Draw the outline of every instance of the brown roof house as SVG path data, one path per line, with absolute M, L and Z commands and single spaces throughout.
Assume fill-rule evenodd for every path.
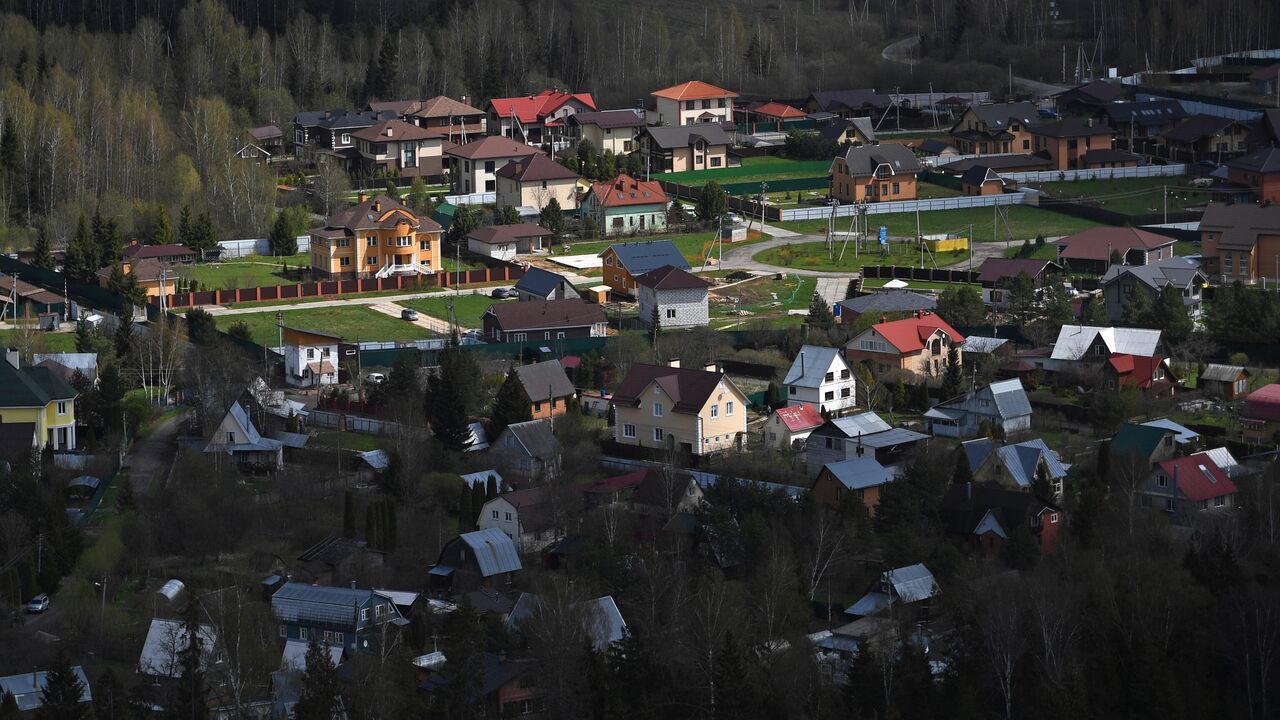
M 564 212 L 578 208 L 577 189 L 578 175 L 559 163 L 544 155 L 539 154 L 509 162 L 496 172 L 496 205 L 500 208 L 509 205 L 524 209 L 531 214 L 542 209 L 554 198 Z
M 1039 121 L 1037 109 L 1032 102 L 975 104 L 968 107 L 949 131 L 953 143 L 962 155 L 979 155 L 1030 152 L 1032 148 L 1029 128 Z
M 559 300 L 492 304 L 482 318 L 484 337 L 491 342 L 520 342 L 589 337 L 603 337 L 606 333 L 606 316 L 600 305 L 585 302 L 580 299 Z
M 444 139 L 426 129 L 398 119 L 389 119 L 352 133 L 360 156 L 359 169 L 364 176 L 373 177 L 381 173 L 391 176 L 413 177 L 420 176 L 436 178 L 443 177 L 443 149 Z
M 1198 114 L 1187 118 L 1172 128 L 1159 135 L 1158 155 L 1180 162 L 1195 162 L 1206 159 L 1218 162 L 1241 153 L 1246 149 L 1250 128 L 1247 123 L 1214 115 Z
M 1200 225 L 1201 245 L 1205 274 L 1216 281 L 1254 283 L 1260 278 L 1280 279 L 1280 205 L 1264 205 L 1210 203 L 1203 214 Z
M 1030 129 L 1035 153 L 1045 156 L 1050 162 L 1049 169 L 1062 171 L 1082 169 L 1132 167 L 1139 163 L 1140 158 L 1132 153 L 1117 150 L 1113 148 L 1114 131 L 1104 123 L 1091 119 L 1068 118 L 1057 122 L 1035 126 Z
M 550 249 L 551 241 L 554 235 L 552 232 L 532 223 L 519 223 L 507 225 L 497 225 L 481 227 L 467 234 L 468 249 L 473 253 L 499 260 L 508 261 L 514 260 L 517 255 L 544 252 Z
M 531 414 L 534 419 L 550 418 L 567 412 L 568 402 L 574 395 L 574 388 L 567 375 L 561 362 L 555 359 L 516 367 L 517 377 L 530 403 Z
M 1280 203 L 1280 148 L 1266 147 L 1247 155 L 1230 160 L 1225 163 L 1229 181 L 1249 188 L 1255 199 L 1263 203 Z
M 1022 273 L 1026 273 L 1037 289 L 1043 288 L 1049 279 L 1062 271 L 1062 267 L 1053 261 L 1031 258 L 987 258 L 980 267 L 977 281 L 981 284 L 984 303 L 999 310 L 1007 309 L 1009 300 L 1009 289 L 1014 280 Z
M 916 175 L 923 167 L 909 148 L 899 144 L 850 146 L 842 155 L 834 159 L 831 168 L 830 194 L 844 203 L 876 202 L 916 199 Z
M 402 119 L 426 129 L 436 137 L 440 137 L 451 143 L 464 144 L 469 140 L 485 135 L 487 117 L 484 111 L 468 104 L 465 94 L 459 101 L 443 95 L 416 102 L 403 113 Z
M 496 191 L 496 172 L 510 162 L 527 159 L 542 152 L 538 149 L 507 137 L 497 136 L 487 136 L 461 145 L 456 145 L 446 148 L 444 152 L 447 165 L 450 170 L 450 182 L 455 193 L 487 193 Z
M 661 329 L 673 329 L 705 326 L 709 323 L 708 296 L 710 283 L 680 268 L 667 265 L 642 274 L 635 278 L 640 322 L 651 328 L 655 321 Z
M 1124 265 L 1142 265 L 1174 257 L 1175 240 L 1170 237 L 1128 227 L 1094 227 L 1056 241 L 1058 265 L 1071 271 L 1081 273 L 1104 274 L 1112 263 L 1113 256 L 1117 254 Z
M 615 419 L 614 440 L 619 443 L 661 450 L 675 450 L 694 455 L 706 455 L 731 447 L 746 430 L 747 398 L 725 374 L 712 368 L 704 369 L 680 368 L 677 360 L 668 365 L 633 364 L 613 396 Z

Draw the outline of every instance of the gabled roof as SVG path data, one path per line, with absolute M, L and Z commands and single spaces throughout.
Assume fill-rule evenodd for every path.
M 1242 417 L 1255 420 L 1268 421 L 1280 421 L 1280 384 L 1273 383 L 1262 387 L 1246 396 L 1245 401 L 1240 413 Z
M 994 170 L 986 165 L 976 164 L 970 167 L 961 174 L 961 182 L 966 185 L 975 186 L 980 186 L 989 181 L 993 181 L 1000 182 L 1003 186 L 1006 181 Z
M 1232 119 L 1213 115 L 1201 114 L 1196 114 L 1189 117 L 1174 127 L 1160 134 L 1165 140 L 1176 142 L 1193 143 L 1213 136 L 1225 130 L 1238 122 Z
M 665 265 L 633 277 L 637 285 L 657 290 L 690 289 L 710 287 L 710 283 L 695 275 L 681 268 Z
M 872 176 L 880 166 L 887 166 L 894 175 L 913 175 L 923 168 L 914 154 L 905 145 L 890 143 L 891 144 L 854 146 L 849 147 L 842 156 L 848 169 L 848 173 L 853 177 L 861 177 Z
M 280 128 L 274 125 L 268 125 L 248 129 L 248 134 L 260 142 L 262 141 L 281 138 L 283 134 Z
M 385 142 L 416 141 L 429 139 L 433 136 L 428 130 L 398 119 L 388 119 L 360 130 L 352 134 L 354 138 L 371 142 Z
M 966 485 L 951 485 L 943 497 L 941 505 L 941 519 L 946 533 L 963 535 L 972 534 L 981 526 L 988 515 L 994 515 L 998 523 L 998 527 L 985 526 L 1006 539 L 1013 529 L 1027 524 L 1029 518 L 1038 517 L 1048 512 L 1061 512 L 1060 508 L 1045 502 L 1031 493 L 987 484 L 971 483 Z
M 514 243 L 517 239 L 540 237 L 549 237 L 555 234 L 533 223 L 524 222 L 506 225 L 496 225 L 480 227 L 467 234 L 466 238 L 487 244 Z
M 724 373 L 688 368 L 676 368 L 663 365 L 637 363 L 632 365 L 627 374 L 614 393 L 613 402 L 618 405 L 638 406 L 642 394 L 651 384 L 656 383 L 673 405 L 672 410 L 677 412 L 696 413 L 701 410 L 722 382 L 728 387 L 737 389 Z
M 413 109 L 411 114 L 416 117 L 429 118 L 459 116 L 469 116 L 484 115 L 484 111 L 468 104 L 443 95 L 439 95 L 421 102 L 417 108 Z
M 964 343 L 964 337 L 939 316 L 935 314 L 925 314 L 920 317 L 912 317 L 873 325 L 870 329 L 883 338 L 901 353 L 913 353 L 923 350 L 927 341 L 939 330 L 949 336 L 953 344 Z M 851 347 L 855 339 L 846 347 Z
M 955 147 L 949 142 L 945 140 L 937 138 L 924 139 L 917 148 L 923 153 L 927 155 L 939 155 L 948 150 L 954 151 Z
M 570 101 L 576 101 L 594 111 L 597 107 L 591 93 L 571 93 L 547 89 L 536 95 L 506 98 L 493 98 L 488 105 L 498 117 L 517 117 L 521 123 L 539 123 Z
M 1180 102 L 1170 99 L 1156 99 L 1141 101 L 1121 101 L 1109 102 L 1103 107 L 1103 111 L 1116 126 L 1125 125 L 1132 123 L 1145 126 L 1155 126 L 1185 118 L 1187 114 Z
M 847 118 L 837 118 L 819 127 L 819 132 L 823 137 L 833 141 L 845 134 L 846 130 L 852 126 L 858 135 L 862 136 L 867 142 L 872 143 L 876 142 L 876 134 L 870 117 Z
M 35 711 L 43 705 L 43 691 L 47 683 L 49 672 L 41 670 L 0 677 L 0 698 L 7 694 L 13 695 L 20 713 Z M 89 681 L 82 666 L 77 665 L 70 668 L 82 686 L 81 703 L 92 702 L 92 695 Z
M 181 672 L 179 654 L 189 646 L 189 635 L 184 622 L 177 620 L 156 618 L 151 621 L 139 658 L 138 670 L 141 674 L 153 676 L 175 678 L 180 676 Z M 195 631 L 201 642 L 201 654 L 200 665 L 207 668 L 217 640 L 217 630 L 211 625 L 201 623 Z
M 623 174 L 609 181 L 593 183 L 588 193 L 595 198 L 602 207 L 619 207 L 656 204 L 666 205 L 668 198 L 659 181 L 642 181 Z
M 501 329 L 505 332 L 550 328 L 582 327 L 606 322 L 606 316 L 600 305 L 593 303 L 587 303 L 577 298 L 570 299 L 505 303 L 496 303 L 490 306 L 488 313 L 492 314 Z
M 1108 360 L 1108 365 L 1118 374 L 1120 385 L 1129 385 L 1145 389 L 1152 387 L 1156 381 L 1154 377 L 1156 370 L 1165 367 L 1165 359 L 1159 356 L 1138 356 L 1118 353 L 1112 355 Z
M 579 177 L 576 173 L 545 155 L 540 153 L 528 157 L 510 161 L 495 172 L 496 176 L 513 179 L 519 182 L 526 182 L 550 180 L 575 179 Z
M 986 437 L 983 437 L 961 442 L 961 449 L 965 454 L 971 472 L 975 472 L 981 468 L 993 452 L 996 446 L 993 439 Z
M 1157 355 L 1160 349 L 1161 331 L 1153 329 L 1139 328 L 1099 327 L 1076 325 L 1063 325 L 1053 346 L 1052 359 L 1069 361 L 1080 360 L 1093 344 L 1096 338 L 1100 338 L 1111 353 L 1117 353 L 1150 357 Z
M 826 91 L 813 92 L 809 97 L 822 111 L 835 112 L 843 110 L 856 111 L 869 107 L 877 109 L 889 108 L 892 104 L 892 99 L 879 94 L 873 89 L 852 89 L 850 90 Z
M 783 384 L 809 388 L 819 388 L 825 380 L 825 375 L 838 358 L 840 367 L 849 368 L 839 349 L 825 346 L 804 345 L 797 354 L 788 372 L 784 378 Z
M 886 469 L 875 459 L 874 454 L 860 456 L 833 463 L 826 464 L 823 469 L 835 480 L 847 489 L 856 490 L 879 486 L 891 482 L 895 479 L 894 475 Z
M 1143 265 L 1136 266 L 1126 265 L 1111 265 L 1102 280 L 1104 285 L 1120 279 L 1125 276 L 1132 276 L 1151 288 L 1159 290 L 1166 285 L 1172 285 L 1179 289 L 1185 289 L 1195 284 L 1207 282 L 1207 278 L 1200 272 L 1198 264 L 1184 257 L 1174 257 Z
M 1204 371 L 1199 374 L 1198 379 L 1221 382 L 1234 382 L 1242 373 L 1247 375 L 1251 374 L 1242 366 L 1228 365 L 1214 363 L 1210 363 L 1205 367 Z
M 851 312 L 859 315 L 874 313 L 932 311 L 936 309 L 937 301 L 933 297 L 909 291 L 882 291 L 843 300 L 838 303 L 842 308 L 842 312 Z
M 556 273 L 536 267 L 530 266 L 514 287 L 518 291 L 522 291 L 543 298 L 547 297 L 557 288 L 569 282 L 565 277 Z
M 967 337 L 960 349 L 964 353 L 989 354 L 1006 345 L 1009 341 L 1003 338 L 972 336 Z
M 757 114 L 779 119 L 802 119 L 807 115 L 801 110 L 786 104 L 774 101 L 768 102 L 757 102 L 746 105 L 745 109 L 749 111 Z
M 1155 451 L 1166 436 L 1174 431 L 1160 427 L 1131 423 L 1124 423 L 1110 441 L 1110 453 L 1113 458 L 1129 455 L 1133 455 L 1142 458 L 1149 458 Z
M 284 445 L 281 441 L 268 438 L 263 438 L 246 413 L 243 407 L 237 402 L 232 402 L 219 428 L 229 420 L 236 429 L 237 442 L 230 444 L 226 443 L 224 438 L 215 434 L 206 445 L 203 452 L 269 451 L 281 449 Z
M 803 403 L 796 406 L 776 408 L 773 413 L 791 433 L 801 432 L 819 427 L 825 422 L 818 410 L 812 404 Z
M 75 372 L 79 371 L 86 379 L 93 380 L 98 377 L 98 353 L 85 353 L 71 352 L 69 353 L 33 353 L 32 358 L 34 365 L 46 367 L 54 371 L 60 378 L 69 383 L 73 377 Z
M 1175 441 L 1179 443 L 1190 443 L 1196 441 L 1201 435 L 1186 427 L 1167 418 L 1159 418 L 1142 424 L 1145 425 L 1170 430 L 1176 433 Z
M 1058 121 L 1039 125 L 1032 125 L 1027 128 L 1033 135 L 1056 138 L 1075 138 L 1112 133 L 1113 129 L 1101 122 L 1095 122 L 1091 119 L 1085 119 L 1070 117 Z
M 1244 156 L 1228 160 L 1224 164 L 1232 168 L 1236 168 L 1251 172 L 1266 173 L 1280 173 L 1280 148 L 1267 147 Z
M 1061 267 L 1056 263 L 1049 260 L 1030 258 L 1003 258 L 991 257 L 984 260 L 979 269 L 979 275 L 977 279 L 979 283 L 995 283 L 1002 280 L 1016 278 L 1020 273 L 1024 272 L 1035 281 L 1045 272 L 1061 272 Z
M 55 400 L 69 400 L 77 397 L 77 392 L 55 372 L 47 367 L 40 366 L 16 368 L 0 358 L 0 408 L 36 407 L 43 408 Z
M 310 644 L 306 641 L 294 639 L 287 639 L 281 657 L 281 667 L 299 673 L 306 672 L 306 657 Z M 343 645 L 338 644 L 320 643 L 329 656 L 330 661 L 335 667 L 342 664 L 342 658 L 344 651 Z
M 1111 252 L 1119 252 L 1122 256 L 1130 249 L 1150 250 L 1175 244 L 1175 238 L 1129 227 L 1105 227 L 1099 226 L 1057 240 L 1060 258 L 1071 260 L 1096 260 L 1109 261 Z
M 542 420 L 531 420 L 509 425 L 502 433 L 512 435 L 528 456 L 547 462 L 553 461 L 560 451 L 560 445 L 553 433 L 549 422 Z
M 607 595 L 602 597 L 578 603 L 575 607 L 584 611 L 583 620 L 596 650 L 602 652 L 608 649 L 611 644 L 623 640 L 626 628 L 626 624 L 612 596 Z M 510 632 L 517 631 L 520 624 L 532 617 L 541 610 L 542 599 L 534 593 L 523 592 L 518 598 L 506 621 L 506 629 Z
M 940 594 L 940 588 L 931 572 L 921 563 L 887 571 L 883 574 L 882 578 L 893 590 L 899 600 L 909 603 L 924 600 Z
M 1069 94 L 1079 94 L 1091 99 L 1101 102 L 1112 102 L 1124 97 L 1127 91 L 1124 85 L 1120 83 L 1109 82 L 1104 80 L 1094 80 L 1056 94 L 1055 98 Z
M 549 360 L 520 366 L 515 371 L 528 399 L 532 402 L 542 402 L 554 398 L 560 398 L 573 395 L 574 389 L 558 360 Z
M 523 158 L 542 153 L 539 149 L 506 137 L 494 135 L 484 137 L 464 144 L 446 148 L 444 152 L 449 155 L 474 160 L 482 160 L 506 158 Z
M 126 260 L 137 260 L 145 258 L 165 258 L 177 256 L 189 257 L 193 258 L 197 255 L 196 251 L 181 244 L 165 244 L 157 245 L 135 244 L 131 243 L 123 248 L 121 252 L 121 257 Z
M 616 243 L 611 245 L 604 251 L 600 253 L 601 257 L 611 251 L 615 254 L 618 263 L 634 277 L 667 266 L 677 267 L 686 271 L 690 269 L 688 262 L 671 240 L 653 240 L 627 243 Z
M 617 109 L 592 112 L 580 112 L 569 116 L 566 121 L 568 125 L 595 125 L 603 129 L 611 129 L 629 127 L 644 127 L 646 123 L 640 113 L 634 110 L 626 109 Z
M 991 383 L 985 388 L 977 391 L 979 395 L 989 391 L 1000 417 L 1007 418 L 1029 415 L 1032 411 L 1029 401 L 1019 379 L 1012 379 Z
M 1253 204 L 1231 204 L 1214 202 L 1208 205 L 1200 220 L 1200 232 L 1221 233 L 1218 243 L 1218 248 L 1229 249 L 1251 249 L 1257 244 L 1259 235 L 1271 235 L 1280 234 L 1280 203 L 1264 206 Z
M 504 573 L 522 571 L 522 565 L 514 544 L 511 538 L 496 527 L 462 534 L 458 538 L 470 548 L 475 557 L 482 576 L 487 577 Z
M 688 148 L 700 140 L 712 146 L 730 144 L 731 140 L 718 123 L 696 123 L 691 125 L 673 126 L 649 126 L 644 129 L 657 147 L 664 150 L 683 148 Z
M 1049 478 L 1054 480 L 1066 477 L 1067 471 L 1060 461 L 1056 453 L 1049 448 L 1042 439 L 1036 438 L 1015 444 L 1000 446 L 995 449 L 995 455 L 1008 472 L 1010 478 L 1020 487 L 1029 488 L 1035 479 L 1039 468 L 1043 462 Z
M 685 471 L 674 468 L 670 470 L 657 469 L 646 474 L 636 488 L 632 496 L 632 503 L 665 509 L 677 507 L 692 484 L 696 485 L 696 481 Z
M 650 94 L 655 97 L 680 101 L 686 100 L 713 99 L 725 97 L 738 97 L 738 94 L 718 87 L 702 81 L 695 80 L 654 91 Z
M 1224 469 L 1219 467 L 1207 453 L 1197 453 L 1189 456 L 1162 461 L 1159 465 L 1161 470 L 1167 477 L 1175 480 L 1178 491 L 1190 501 L 1197 502 L 1233 494 L 1238 490 Z
M 976 116 L 988 125 L 989 130 L 1007 131 L 1011 120 L 1024 125 L 1029 126 L 1037 120 L 1038 112 L 1034 104 L 1028 101 L 1023 102 L 975 104 L 969 106 L 969 110 L 973 111 Z
M 348 130 L 370 126 L 381 120 L 394 117 L 396 113 L 389 111 L 354 111 L 338 110 L 323 112 L 320 117 L 315 120 L 315 126 L 326 129 L 343 129 Z
M 378 195 L 368 198 L 362 202 L 338 212 L 328 218 L 324 229 L 342 231 L 336 236 L 348 236 L 361 229 L 382 229 L 393 228 L 401 222 L 408 222 L 413 229 L 430 231 L 440 229 L 439 224 L 429 218 L 419 216 L 402 204 L 384 195 Z

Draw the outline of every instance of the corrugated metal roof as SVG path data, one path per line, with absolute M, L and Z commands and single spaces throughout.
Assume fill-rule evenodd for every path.
M 1012 479 L 1021 487 L 1030 487 L 1043 460 L 1050 479 L 1059 479 L 1065 477 L 1067 472 L 1057 456 L 1039 437 L 1019 443 L 999 447 L 994 451 Z
M 1007 339 L 990 337 L 972 336 L 968 336 L 965 341 L 960 347 L 960 350 L 964 352 L 980 353 L 984 354 L 993 352 L 1009 342 Z
M 836 480 L 849 489 L 862 489 L 879 486 L 894 480 L 894 475 L 887 470 L 870 454 L 824 465 L 824 469 Z
M 1008 418 L 1030 415 L 1032 411 L 1029 401 L 1019 379 L 1015 378 L 1008 380 L 992 383 L 987 388 L 990 392 L 1001 417 Z
M 893 603 L 893 598 L 888 594 L 877 591 L 872 591 L 865 595 L 844 611 L 846 614 L 858 616 L 866 616 L 875 614 L 888 607 Z
M 606 651 L 611 644 L 622 640 L 627 626 L 612 596 L 606 595 L 580 604 L 586 615 L 587 631 L 591 634 L 596 651 Z M 505 626 L 509 632 L 516 632 L 522 623 L 534 616 L 541 606 L 542 600 L 537 594 L 525 592 L 520 595 L 507 618 Z
M 178 654 L 188 646 L 188 635 L 183 621 L 157 618 L 152 620 L 139 658 L 138 670 L 141 674 L 162 677 L 178 677 L 180 673 Z M 201 641 L 201 667 L 207 668 L 218 634 L 212 625 L 201 624 L 197 631 Z
M 380 449 L 368 451 L 356 453 L 360 458 L 374 470 L 383 470 L 389 467 L 389 458 L 385 451 Z
M 1110 352 L 1150 357 L 1158 354 L 1162 331 L 1152 329 L 1063 325 L 1053 346 L 1052 360 L 1079 360 L 1093 343 L 1095 338 L 1100 336 Z
M 7 694 L 12 694 L 20 712 L 27 712 L 35 710 L 42 706 L 43 698 L 43 690 L 47 681 L 48 671 L 35 671 L 0 678 L 0 696 Z M 89 682 L 82 667 L 77 665 L 72 667 L 72 671 L 79 680 L 83 688 L 80 703 L 91 702 L 92 698 Z
M 489 577 L 497 574 L 521 571 L 522 565 L 513 541 L 498 528 L 491 528 L 463 534 L 459 538 L 471 548 L 483 577 Z
M 480 471 L 461 475 L 461 479 L 471 488 L 477 483 L 487 484 L 489 477 L 494 477 L 500 492 L 504 486 L 504 482 L 502 477 L 497 470 L 484 470 Z
M 933 575 L 922 563 L 887 571 L 884 578 L 894 589 L 895 594 L 903 601 L 910 603 L 930 598 L 938 594 L 940 590 Z
M 976 472 L 986 461 L 994 449 L 995 445 L 992 439 L 986 437 L 962 442 L 961 447 L 965 453 L 968 461 L 971 472 Z
M 280 620 L 286 622 L 322 622 L 349 625 L 355 625 L 355 609 L 368 605 L 371 599 L 380 598 L 387 601 L 390 606 L 395 607 L 390 599 L 373 590 L 347 587 L 316 586 L 293 582 L 284 584 L 272 597 L 271 602 L 273 614 Z
M 855 437 L 860 434 L 865 435 L 881 432 L 892 429 L 890 425 L 873 412 L 865 412 L 859 414 L 833 419 L 832 423 L 849 437 Z
M 615 243 L 600 254 L 613 250 L 621 264 L 634 276 L 668 265 L 687 270 L 691 267 L 671 240 L 657 240 L 626 243 Z
M 1206 380 L 1222 382 L 1234 382 L 1246 369 L 1242 366 L 1215 364 L 1210 363 L 1206 366 L 1204 371 L 1199 376 L 1199 380 Z
M 1177 434 L 1175 438 L 1176 442 L 1183 443 L 1190 443 L 1196 441 L 1200 436 L 1198 433 L 1167 418 L 1161 418 L 1142 424 L 1146 426 L 1160 428 L 1173 431 Z
M 824 381 L 825 374 L 831 369 L 832 363 L 839 359 L 838 368 L 847 369 L 848 366 L 837 348 L 809 345 L 804 345 L 797 355 L 783 381 L 783 384 L 809 388 L 819 388 Z
M 287 639 L 282 653 L 281 664 L 281 670 L 290 670 L 300 673 L 306 671 L 306 658 L 309 642 L 300 640 Z M 330 658 L 335 667 L 341 664 L 344 649 L 341 645 L 325 644 Z

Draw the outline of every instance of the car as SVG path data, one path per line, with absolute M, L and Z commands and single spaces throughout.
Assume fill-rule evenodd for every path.
M 513 289 L 500 287 L 492 290 L 489 296 L 494 299 L 505 299 L 515 297 L 516 293 Z
M 36 614 L 45 612 L 50 607 L 50 599 L 48 595 L 43 593 L 36 596 L 26 603 L 24 612 Z
M 728 213 L 727 218 L 732 224 L 736 225 L 745 223 L 742 216 L 736 213 Z
M 419 319 L 417 311 L 411 308 L 406 308 L 401 311 L 401 319 L 408 321 L 416 321 Z
M 383 373 L 377 372 L 371 372 L 366 377 L 366 381 L 370 383 L 379 384 L 386 382 L 386 377 Z
M 1216 169 L 1219 165 L 1211 160 L 1201 160 L 1196 163 L 1196 165 L 1202 168 L 1211 169 L 1209 170 Z

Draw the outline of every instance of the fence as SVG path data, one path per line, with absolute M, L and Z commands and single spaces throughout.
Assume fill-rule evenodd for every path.
M 1180 163 L 1171 163 L 1166 165 L 1151 165 L 1115 168 L 1099 168 L 1061 171 L 1056 170 L 1029 172 L 1019 172 L 999 173 L 1005 179 L 1023 183 L 1032 182 L 1057 182 L 1081 180 L 1101 180 L 1154 177 L 1169 177 L 1186 175 L 1188 171 L 1187 165 Z
M 1175 223 L 1198 221 L 1201 216 L 1200 212 L 1178 211 L 1167 213 L 1148 213 L 1131 215 L 1066 200 L 1050 200 L 1041 198 L 1039 204 L 1040 208 L 1091 220 L 1102 224 L 1118 226 L 1137 226 L 1162 224 L 1166 222 Z
M 985 154 L 957 154 L 951 155 L 929 156 L 918 158 L 920 164 L 926 167 L 937 167 L 962 160 L 971 159 L 999 157 L 1020 154 L 1018 153 L 987 153 Z
M 870 265 L 862 267 L 863 279 L 891 279 L 914 280 L 924 282 L 955 283 L 964 284 L 977 284 L 979 273 L 975 271 L 894 266 Z
M 492 204 L 496 202 L 496 192 L 484 192 L 480 193 L 445 195 L 445 201 L 450 204 L 455 205 L 475 205 Z
M 522 267 L 514 265 L 503 265 L 493 268 L 426 275 L 401 275 L 383 278 L 319 281 L 292 284 L 171 294 L 166 297 L 167 307 L 173 308 L 253 302 L 280 301 L 399 290 L 413 292 L 463 285 L 513 281 L 521 278 L 526 273 Z M 159 305 L 159 297 L 150 297 L 149 303 Z
M 774 221 L 785 219 L 785 211 L 781 211 L 775 207 L 762 206 L 760 203 L 730 194 L 726 197 L 729 209 L 747 216 L 759 217 L 763 215 L 768 220 Z M 696 203 L 700 198 L 702 193 L 702 187 L 689 186 L 659 179 L 658 181 L 664 190 L 669 195 L 689 200 Z M 753 184 L 757 193 L 759 189 L 759 184 Z
M 65 290 L 68 296 L 83 305 L 112 312 L 120 312 L 127 304 L 123 298 L 98 285 L 82 284 L 71 281 L 68 276 L 50 269 L 38 268 L 5 255 L 0 255 L 0 272 L 12 277 L 16 274 L 19 279 L 50 291 L 57 295 L 62 296 Z
M 994 205 L 1019 205 L 1028 203 L 1025 193 L 1007 193 L 1001 195 L 954 197 L 922 200 L 870 203 L 862 206 L 851 204 L 837 206 L 833 208 L 802 208 L 777 211 L 780 217 L 771 219 L 786 221 L 824 219 L 831 217 L 833 213 L 838 217 L 847 217 L 857 214 L 859 207 L 865 207 L 868 215 L 891 213 L 903 213 L 963 209 L 979 207 L 990 207 Z
M 321 410 L 311 410 L 307 421 L 309 425 L 333 429 L 339 428 L 340 420 L 344 431 L 383 435 L 402 431 L 417 434 L 424 434 L 428 432 L 423 428 L 375 418 L 349 415 L 337 412 Z
M 220 258 L 240 258 L 255 255 L 272 256 L 269 240 L 265 238 L 249 239 L 219 241 L 217 245 L 221 248 Z M 299 253 L 310 253 L 310 235 L 298 235 L 296 240 Z

